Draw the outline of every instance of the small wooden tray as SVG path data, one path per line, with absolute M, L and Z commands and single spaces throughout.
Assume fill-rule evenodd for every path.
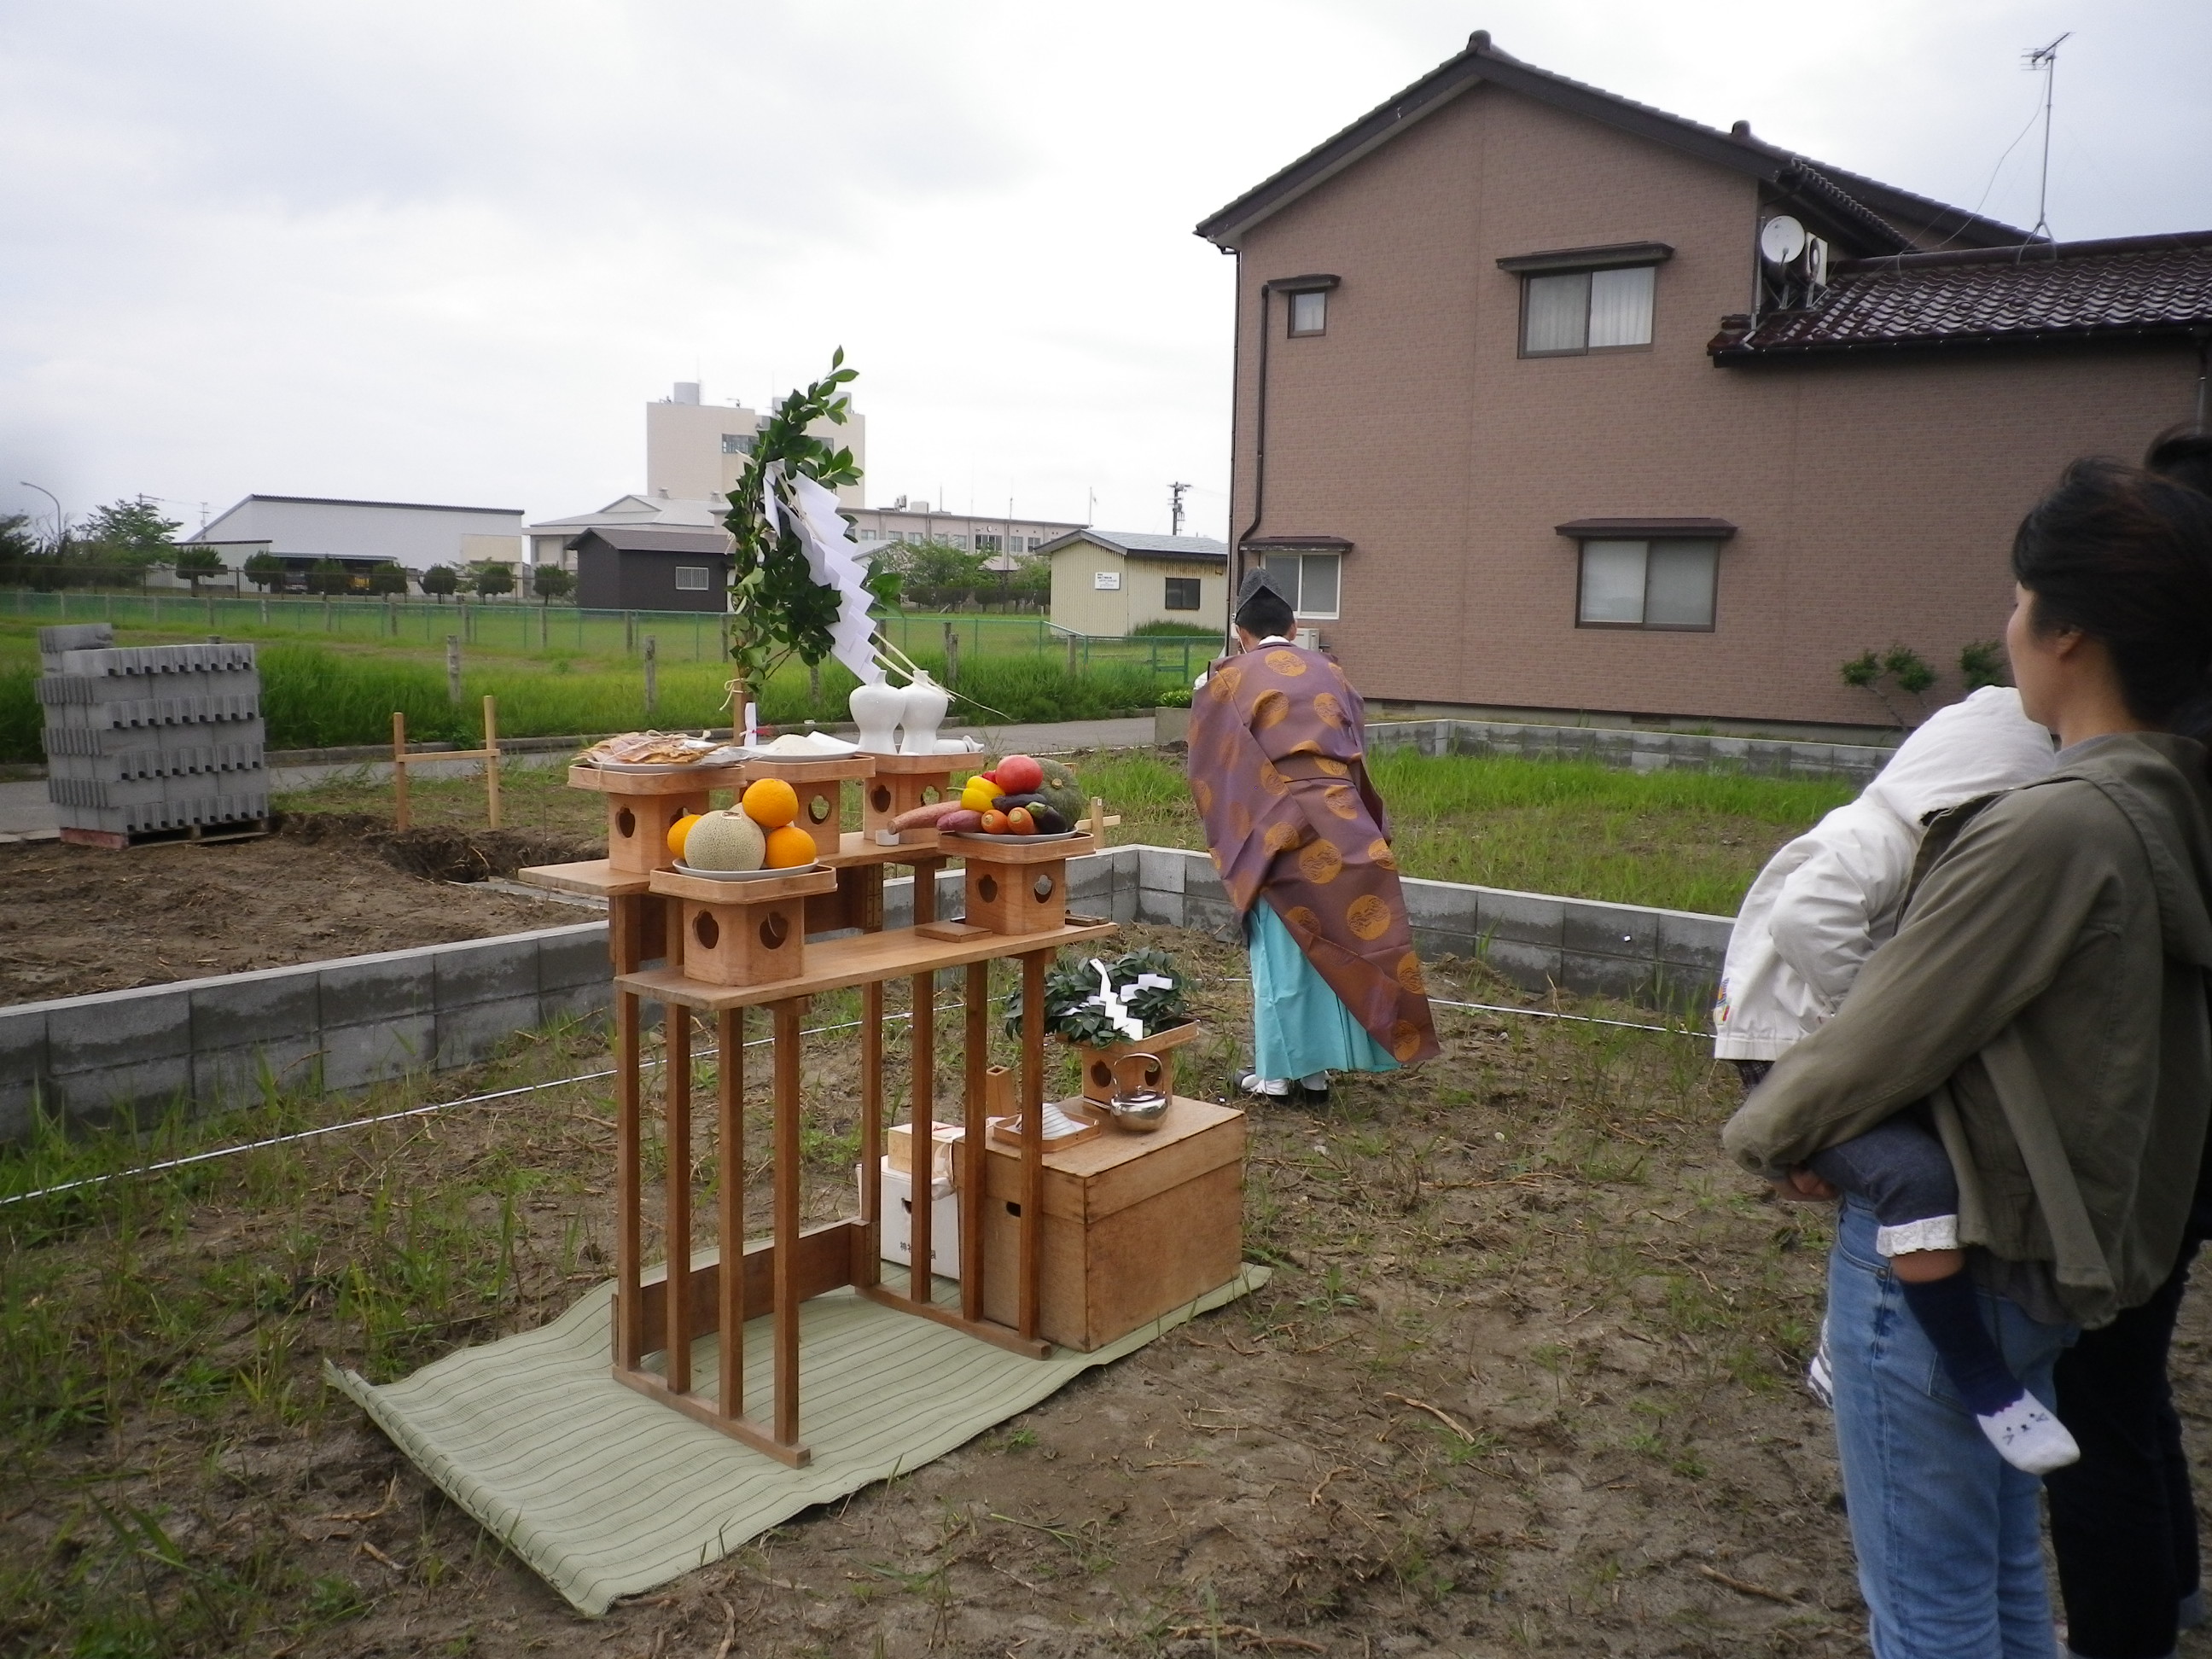
M 694 767 L 670 772 L 648 774 L 609 772 L 595 765 L 571 765 L 568 776 L 568 786 L 611 794 L 636 795 L 688 794 L 714 789 L 742 790 L 745 769 L 740 766 Z
M 832 869 L 817 866 L 797 869 L 787 877 L 739 882 L 723 882 L 707 878 L 688 876 L 672 870 L 655 870 L 649 878 L 650 891 L 699 903 L 716 905 L 755 905 L 836 890 L 836 872 Z
M 957 854 L 970 863 L 1021 865 L 1062 861 L 1097 852 L 1097 839 L 1088 832 L 1079 831 L 1049 840 L 1031 836 L 995 841 L 977 840 L 958 834 L 941 837 L 939 851 Z
M 800 757 L 750 757 L 744 760 L 741 769 L 748 781 L 766 778 L 780 779 L 791 783 L 817 783 L 873 776 L 877 773 L 878 757 L 861 751 L 848 755 Z

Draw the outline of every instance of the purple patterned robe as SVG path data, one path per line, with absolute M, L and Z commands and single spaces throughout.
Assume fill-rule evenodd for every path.
M 1420 965 L 1413 952 L 1396 861 L 1389 844 L 1382 805 L 1364 767 L 1364 704 L 1335 664 L 1320 652 L 1277 643 L 1218 661 L 1194 698 L 1187 765 L 1191 790 L 1206 829 L 1212 859 L 1233 902 L 1245 913 L 1262 896 L 1273 905 L 1307 959 L 1368 1033 L 1402 1064 L 1432 1057 L 1438 1049 Z

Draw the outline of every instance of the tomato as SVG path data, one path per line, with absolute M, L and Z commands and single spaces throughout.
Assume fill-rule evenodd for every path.
M 980 829 L 981 834 L 1009 834 L 1008 815 L 994 809 L 982 812 Z
M 1036 834 L 1036 828 L 1028 808 L 1018 807 L 1006 814 L 1009 833 L 1025 836 Z

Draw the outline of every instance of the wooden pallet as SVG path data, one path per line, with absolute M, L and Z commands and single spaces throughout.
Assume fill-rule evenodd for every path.
M 134 832 L 114 832 L 70 826 L 62 827 L 58 834 L 64 842 L 112 850 L 184 842 L 220 842 L 261 837 L 271 832 L 274 820 L 264 817 L 223 823 Z

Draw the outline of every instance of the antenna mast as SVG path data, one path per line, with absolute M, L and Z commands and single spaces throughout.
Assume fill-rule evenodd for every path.
M 2040 70 L 2045 76 L 2045 90 L 2040 182 L 2039 192 L 2039 217 L 2031 234 L 2051 235 L 2047 215 L 2047 193 L 2055 67 L 2059 46 L 2071 34 L 2069 30 L 2042 48 L 2029 49 L 2023 53 L 2023 66 L 2032 71 Z
M 1172 482 L 1169 486 L 1171 495 L 1171 536 L 1179 536 L 1185 514 L 1183 495 L 1191 487 L 1188 483 Z

